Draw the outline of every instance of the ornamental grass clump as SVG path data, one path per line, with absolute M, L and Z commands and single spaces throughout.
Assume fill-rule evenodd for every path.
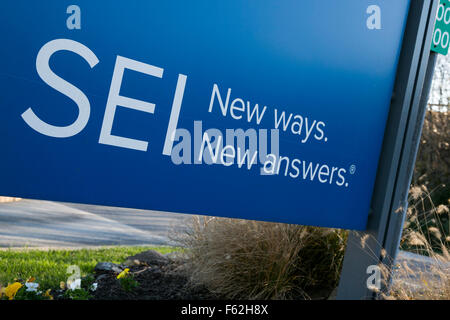
M 430 256 L 432 263 L 428 266 L 426 270 L 412 270 L 406 262 L 398 266 L 396 271 L 393 274 L 393 285 L 388 296 L 383 296 L 383 298 L 405 300 L 450 300 L 450 255 L 447 248 L 442 247 L 442 255 L 430 250 Z
M 406 263 L 397 266 L 396 270 L 392 271 L 393 285 L 390 293 L 389 298 L 404 299 L 408 300 L 412 299 L 429 300 L 450 300 L 450 223 L 449 214 L 450 210 L 449 205 L 440 204 L 436 206 L 432 200 L 432 196 L 425 185 L 411 187 L 409 194 L 409 205 L 400 246 L 405 250 L 428 257 L 427 267 L 414 270 Z M 446 201 L 450 205 L 450 198 Z
M 450 198 L 447 198 L 447 205 L 443 204 L 435 205 L 431 193 L 424 184 L 419 186 L 414 186 L 410 189 L 409 196 L 409 205 L 405 221 L 401 244 L 401 249 L 428 256 L 432 256 L 435 254 L 444 254 L 450 247 Z
M 276 223 L 249 221 L 233 219 L 204 217 L 193 217 L 190 227 L 176 238 L 187 249 L 185 253 L 189 256 L 187 268 L 192 283 L 204 285 L 213 292 L 225 298 L 236 299 L 305 299 L 318 297 L 326 298 L 337 285 L 345 249 L 347 233 L 339 230 L 309 227 Z

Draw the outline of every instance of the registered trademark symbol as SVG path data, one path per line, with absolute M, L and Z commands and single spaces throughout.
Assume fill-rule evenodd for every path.
M 356 166 L 355 165 L 351 165 L 350 168 L 350 174 L 352 174 L 353 175 L 356 171 Z

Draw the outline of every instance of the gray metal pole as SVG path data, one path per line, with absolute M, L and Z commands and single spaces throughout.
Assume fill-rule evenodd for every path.
M 424 86 L 417 107 L 416 118 L 410 119 L 411 123 L 408 129 L 406 143 L 403 152 L 405 155 L 404 162 L 400 167 L 398 180 L 394 200 L 394 208 L 397 207 L 396 214 L 391 214 L 388 224 L 388 227 L 384 241 L 383 246 L 386 252 L 381 262 L 385 265 L 389 265 L 394 261 L 399 249 L 400 242 L 405 218 L 408 205 L 408 194 L 412 178 L 421 137 L 424 120 L 426 112 L 428 99 L 433 78 L 437 57 L 437 53 L 431 51 L 428 61 L 428 67 L 425 75 Z
M 408 17 L 392 100 L 382 148 L 367 229 L 365 232 L 350 232 L 337 295 L 337 299 L 373 299 L 377 297 L 376 293 L 367 286 L 368 275 L 367 270 L 369 266 L 383 264 L 390 271 L 398 249 L 407 202 L 407 197 L 419 141 L 428 92 L 433 72 L 434 54 L 430 56 L 430 49 L 438 0 L 412 0 Z M 380 291 L 386 291 L 389 285 L 389 274 L 382 274 L 383 279 Z

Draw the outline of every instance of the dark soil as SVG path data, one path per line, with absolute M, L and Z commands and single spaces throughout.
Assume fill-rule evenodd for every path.
M 83 299 L 87 298 L 97 300 L 224 300 L 225 298 L 208 290 L 204 285 L 193 284 L 189 281 L 188 270 L 185 258 L 164 256 L 157 252 L 149 250 L 127 258 L 123 264 L 118 264 L 103 262 L 96 264 L 95 273 L 84 278 L 81 283 L 82 291 L 57 290 L 54 295 L 55 299 Z M 327 299 L 330 295 L 331 290 L 315 288 L 313 293 L 309 291 L 310 299 Z M 130 269 L 128 273 L 123 279 L 117 279 L 118 274 L 126 268 Z M 292 299 L 304 300 L 305 296 L 301 295 Z M 97 283 L 97 288 L 93 291 L 92 284 Z
M 133 278 L 138 284 L 136 288 L 126 291 L 117 278 L 117 274 L 111 273 L 106 273 L 99 276 L 96 281 L 98 284 L 97 290 L 92 294 L 94 299 L 101 300 L 207 300 L 220 299 L 220 297 L 216 296 L 203 286 L 195 286 L 190 285 L 187 277 L 182 272 L 178 271 L 178 265 L 174 263 L 170 263 L 162 266 L 136 266 L 130 267 L 130 273 Z

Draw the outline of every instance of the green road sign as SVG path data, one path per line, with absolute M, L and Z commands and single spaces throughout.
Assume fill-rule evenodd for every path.
M 443 55 L 447 55 L 449 47 L 450 35 L 450 0 L 440 0 L 440 1 L 436 17 L 436 21 L 435 28 L 432 41 L 431 50 Z

